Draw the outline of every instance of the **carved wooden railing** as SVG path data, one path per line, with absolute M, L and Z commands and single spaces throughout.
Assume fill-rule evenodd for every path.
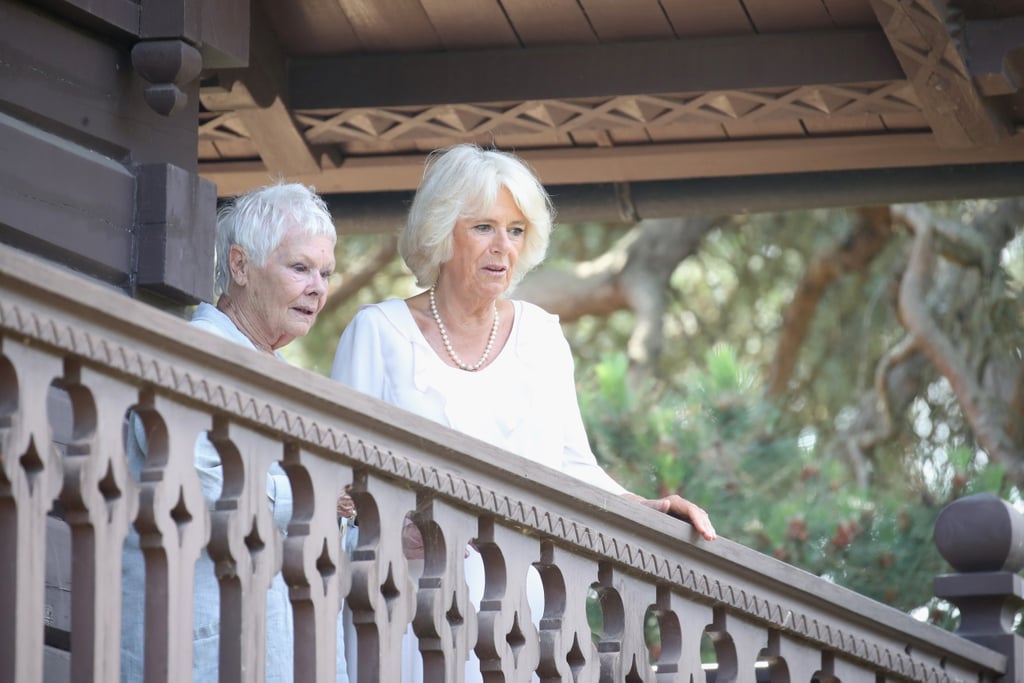
M 265 601 L 258 599 L 277 570 L 283 572 L 294 608 L 296 681 L 334 681 L 336 617 L 344 595 L 359 630 L 359 681 L 399 681 L 399 639 L 411 620 L 419 636 L 428 681 L 461 681 L 464 659 L 474 646 L 492 680 L 527 681 L 535 671 L 543 681 L 863 681 L 997 681 L 1007 665 L 1006 657 L 732 542 L 698 540 L 689 526 L 346 389 L 329 380 L 198 331 L 177 318 L 20 252 L 0 246 L 0 669 L 0 681 L 34 682 L 44 679 L 45 627 L 54 616 L 45 612 L 46 522 L 56 499 L 71 536 L 70 676 L 73 680 L 114 681 L 119 664 L 121 549 L 133 519 L 150 562 L 147 578 L 146 680 L 191 680 L 190 606 L 194 560 L 207 543 L 222 579 L 222 680 L 260 680 Z M 224 458 L 225 492 L 211 513 L 202 500 L 192 460 L 195 437 L 207 430 Z M 264 497 L 266 471 L 275 460 L 283 463 L 297 500 L 285 539 L 275 531 Z M 148 465 L 137 482 L 127 471 L 123 429 L 129 409 L 141 415 L 151 435 Z M 351 483 L 360 511 L 360 542 L 350 557 L 341 551 L 335 505 L 338 490 Z M 428 554 L 417 586 L 411 580 L 400 542 L 403 515 L 410 510 L 423 531 Z M 462 556 L 471 538 L 484 555 L 488 582 L 479 613 L 468 607 Z M 526 609 L 524 577 L 532 564 L 543 579 L 547 604 L 536 628 Z M 600 596 L 604 627 L 595 643 L 585 610 L 591 588 Z M 644 622 L 649 611 L 659 619 L 660 647 L 645 645 Z M 715 667 L 702 666 L 701 642 L 713 644 Z M 65 396 L 66 412 L 54 408 L 53 394 Z

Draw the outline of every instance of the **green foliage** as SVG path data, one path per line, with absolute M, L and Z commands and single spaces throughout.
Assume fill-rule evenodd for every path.
M 721 535 L 903 609 L 921 608 L 931 620 L 949 625 L 956 611 L 930 597 L 932 576 L 948 570 L 930 541 L 935 517 L 947 501 L 984 490 L 1022 504 L 1016 490 L 1007 490 L 1001 471 L 980 456 L 950 386 L 933 371 L 904 415 L 898 415 L 893 437 L 875 447 L 867 464 L 867 487 L 860 488 L 844 446 L 879 359 L 906 334 L 895 312 L 900 278 L 906 265 L 911 234 L 900 231 L 866 269 L 831 281 L 815 309 L 786 393 L 770 401 L 762 392 L 786 323 L 784 313 L 812 263 L 850 235 L 853 214 L 842 209 L 737 216 L 732 226 L 709 233 L 698 252 L 680 264 L 671 278 L 664 321 L 665 346 L 656 377 L 636 378 L 622 352 L 634 329 L 633 313 L 623 309 L 605 317 L 589 316 L 562 326 L 576 355 L 581 404 L 594 449 L 613 476 L 637 492 L 651 497 L 676 491 L 708 509 Z M 1000 254 L 1000 275 L 989 284 L 993 295 L 988 305 L 957 301 L 953 321 L 970 347 L 1021 358 L 1022 294 L 1024 290 L 1024 237 L 1019 236 Z M 416 291 L 403 264 L 396 258 L 350 301 L 323 315 L 311 334 L 286 348 L 285 353 L 296 364 L 327 374 L 339 334 L 361 304 Z M 559 225 L 552 237 L 547 263 L 557 266 L 598 257 L 630 229 L 630 225 Z M 346 236 L 339 240 L 336 286 L 379 246 L 380 236 Z M 967 221 L 987 208 L 982 201 L 930 207 L 945 217 Z
M 859 490 L 845 465 L 806 430 L 793 430 L 779 419 L 779 410 L 763 398 L 753 370 L 741 364 L 730 345 L 720 344 L 709 349 L 700 365 L 686 372 L 677 386 L 647 382 L 631 387 L 628 364 L 621 353 L 606 356 L 579 390 L 585 419 L 595 452 L 610 471 L 635 492 L 651 497 L 677 492 L 708 510 L 719 534 L 906 611 L 927 604 L 931 595 L 931 577 L 947 570 L 930 537 L 938 511 L 953 498 L 984 490 L 1003 495 L 1001 469 L 983 464 L 968 448 L 953 449 L 931 473 L 931 486 L 908 495 L 908 478 L 875 482 L 869 490 Z

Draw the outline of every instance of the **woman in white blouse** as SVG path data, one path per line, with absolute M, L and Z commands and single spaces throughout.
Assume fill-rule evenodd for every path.
M 545 256 L 554 214 L 549 197 L 534 173 L 512 154 L 464 144 L 431 155 L 399 241 L 399 252 L 425 291 L 405 300 L 395 299 L 363 307 L 343 333 L 334 360 L 332 377 L 351 387 L 612 492 L 688 520 L 707 541 L 715 539 L 715 531 L 705 511 L 677 494 L 649 501 L 626 491 L 598 465 L 585 433 L 576 396 L 572 355 L 557 318 L 532 304 L 505 296 Z M 467 558 L 467 579 L 472 593 L 482 591 L 482 566 L 475 552 Z M 480 680 L 479 667 L 471 660 L 466 680 Z M 405 680 L 419 680 L 404 665 Z M 534 608 L 534 620 L 542 613 Z

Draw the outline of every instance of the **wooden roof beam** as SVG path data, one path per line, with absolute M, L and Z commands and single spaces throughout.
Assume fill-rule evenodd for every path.
M 266 176 L 310 174 L 319 172 L 320 168 L 316 155 L 307 142 L 292 116 L 287 103 L 287 76 L 284 66 L 285 58 L 257 3 L 253 3 L 252 35 L 249 65 L 246 69 L 215 71 L 200 89 L 200 101 L 208 111 L 232 111 L 247 132 L 266 168 Z
M 881 30 L 867 29 L 736 36 L 663 41 L 436 52 L 337 55 L 328 57 L 299 57 L 289 60 L 289 102 L 294 109 L 337 109 L 536 100 L 562 100 L 570 98 L 676 93 L 901 80 L 906 79 Z
M 1008 139 L 996 149 L 946 149 L 936 146 L 933 135 L 926 133 L 838 136 L 817 138 L 639 145 L 604 148 L 521 149 L 516 152 L 534 168 L 546 185 L 741 176 L 756 168 L 762 174 L 787 173 L 1024 161 L 1024 135 Z M 348 158 L 338 168 L 327 168 L 317 174 L 295 176 L 288 179 L 315 185 L 321 193 L 350 193 L 415 189 L 422 177 L 424 154 Z M 267 170 L 258 162 L 218 162 L 199 165 L 200 174 L 216 184 L 219 196 L 230 196 L 267 182 Z
M 559 223 L 606 222 L 631 222 L 642 219 L 735 213 L 773 212 L 812 208 L 870 206 L 898 203 L 1019 196 L 1024 180 L 1024 163 L 957 165 L 706 178 L 615 183 L 599 183 L 546 186 L 555 201 Z M 323 195 L 340 234 L 392 234 L 405 222 L 414 192 L 404 191 Z
M 962 14 L 947 0 L 871 0 L 871 4 L 899 62 L 918 97 L 923 113 L 940 145 L 949 148 L 959 148 L 994 145 L 1010 132 L 1004 116 L 985 100 L 974 84 L 967 62 L 964 34 L 969 34 L 969 27 Z

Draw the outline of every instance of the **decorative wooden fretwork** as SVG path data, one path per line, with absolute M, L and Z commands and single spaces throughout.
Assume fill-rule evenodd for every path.
M 916 113 L 920 111 L 915 92 L 906 81 L 732 91 L 718 91 L 695 94 L 654 95 L 408 107 L 300 111 L 295 114 L 309 145 L 360 141 L 365 143 L 436 138 L 472 139 L 485 135 L 547 135 L 600 130 L 627 131 L 697 124 L 721 124 L 738 121 L 799 120 L 838 117 Z M 224 112 L 200 122 L 200 139 L 210 141 L 247 139 L 250 135 L 232 112 Z
M 872 5 L 897 57 L 920 101 L 922 110 L 940 145 L 947 147 L 968 147 L 994 144 L 1006 134 L 1006 126 L 975 89 L 967 66 L 964 38 L 965 20 L 961 11 L 952 3 L 945 0 L 871 0 Z

